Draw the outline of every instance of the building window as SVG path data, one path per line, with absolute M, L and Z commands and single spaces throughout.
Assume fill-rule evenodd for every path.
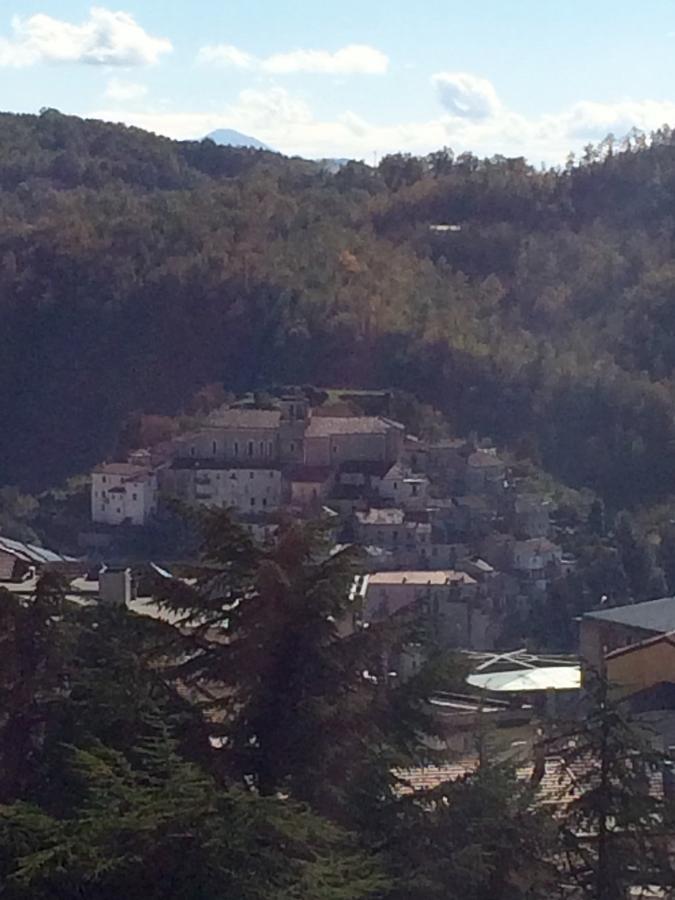
M 264 456 L 265 452 L 265 445 L 264 441 L 260 441 L 259 445 L 260 457 Z
M 102 482 L 105 483 L 107 482 L 107 478 L 104 474 L 104 476 L 102 476 Z
M 399 490 L 398 489 L 398 482 L 394 482 L 394 484 L 393 486 L 395 491 Z
M 295 451 L 295 444 L 294 442 L 290 442 L 289 448 L 291 453 L 294 453 Z
M 101 504 L 101 511 L 104 512 L 105 512 L 105 504 Z
M 392 533 L 392 537 L 394 542 L 397 542 L 398 540 L 398 534 L 399 536 L 398 530 L 393 530 Z
M 252 471 L 250 471 L 249 475 L 249 479 L 251 479 L 251 481 L 254 477 L 254 472 Z
M 135 493 L 132 494 L 132 499 L 133 501 L 137 501 L 137 494 Z
M 217 452 L 217 442 L 214 440 L 212 443 L 212 455 L 215 456 L 216 456 Z
M 233 446 L 234 448 L 234 456 L 238 458 L 239 452 L 239 445 L 237 441 L 235 441 Z
M 250 498 L 250 503 L 251 507 L 254 507 L 256 503 L 256 501 L 254 497 Z
M 268 455 L 271 457 L 273 454 L 273 445 L 271 441 L 269 441 L 267 447 L 268 445 Z
M 194 445 L 190 447 L 190 455 L 191 457 L 195 457 L 196 451 L 196 449 Z
M 270 478 L 273 479 L 274 477 L 274 471 L 270 471 L 269 474 Z
M 416 484 L 412 484 L 412 496 L 417 496 L 418 494 L 418 485 Z
M 249 441 L 248 444 L 248 456 L 251 457 L 254 455 L 254 445 L 253 441 Z
M 263 507 L 266 507 L 267 505 L 267 499 L 263 497 L 262 502 Z

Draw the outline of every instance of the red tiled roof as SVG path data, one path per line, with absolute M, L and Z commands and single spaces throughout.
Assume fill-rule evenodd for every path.
M 553 756 L 546 758 L 543 777 L 536 787 L 536 799 L 542 805 L 565 806 L 577 797 L 579 789 L 577 785 L 582 779 L 587 780 L 593 771 L 591 764 L 580 760 L 572 766 L 568 766 L 562 758 Z M 459 780 L 476 772 L 480 764 L 476 758 L 468 758 L 449 765 L 394 770 L 394 774 L 402 782 L 399 788 L 401 795 L 431 790 L 447 783 Z M 663 795 L 663 780 L 660 772 L 656 771 L 651 774 L 649 782 L 649 792 L 652 797 L 660 799 Z M 529 783 L 532 779 L 534 764 L 530 763 L 517 768 L 516 773 L 518 780 Z
M 95 474 L 113 475 L 125 477 L 139 477 L 150 474 L 150 470 L 146 467 L 135 464 L 119 462 L 121 463 L 104 463 L 97 466 L 93 470 Z
M 311 419 L 306 431 L 306 437 L 311 438 L 329 437 L 335 435 L 368 434 L 385 434 L 400 426 L 396 423 L 385 420 L 380 417 L 339 417 L 323 416 Z

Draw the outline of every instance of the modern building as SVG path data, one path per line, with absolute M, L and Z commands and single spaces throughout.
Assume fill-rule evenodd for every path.
M 675 632 L 675 597 L 667 597 L 650 601 L 588 612 L 581 618 L 579 647 L 581 658 L 587 667 L 597 670 L 602 668 L 606 656 L 614 651 L 632 646 L 647 640 Z

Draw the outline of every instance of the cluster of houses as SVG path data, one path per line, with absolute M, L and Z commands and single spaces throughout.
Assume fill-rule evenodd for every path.
M 521 492 L 509 481 L 505 464 L 490 443 L 467 440 L 425 441 L 407 433 L 402 424 L 382 415 L 361 415 L 339 403 L 312 407 L 306 395 L 298 392 L 278 398 L 271 409 L 229 405 L 212 412 L 201 428 L 158 447 L 133 452 L 128 460 L 97 465 L 91 478 L 91 516 L 97 527 L 146 526 L 161 513 L 166 498 L 178 498 L 190 504 L 230 508 L 256 536 L 267 537 L 283 510 L 302 517 L 324 516 L 330 521 L 336 544 L 357 543 L 365 549 L 364 573 L 357 586 L 366 617 L 384 614 L 412 602 L 422 602 L 448 646 L 487 650 L 499 644 L 505 620 L 513 612 L 524 613 L 573 563 L 551 539 L 550 505 L 545 497 Z

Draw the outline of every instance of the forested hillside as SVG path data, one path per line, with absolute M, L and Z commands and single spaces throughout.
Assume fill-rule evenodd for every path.
M 221 380 L 232 391 L 281 382 L 402 387 L 443 410 L 458 433 L 474 429 L 518 449 L 570 484 L 593 487 L 614 507 L 655 502 L 670 493 L 675 474 L 675 136 L 666 128 L 647 139 L 635 134 L 619 147 L 609 140 L 559 171 L 539 171 L 518 160 L 435 153 L 426 158 L 385 157 L 376 169 L 352 162 L 333 175 L 312 164 L 261 151 L 171 141 L 133 129 L 70 118 L 50 109 L 39 116 L 0 115 L 0 481 L 35 489 L 85 469 L 112 450 L 123 420 L 134 410 L 175 413 L 201 385 Z

